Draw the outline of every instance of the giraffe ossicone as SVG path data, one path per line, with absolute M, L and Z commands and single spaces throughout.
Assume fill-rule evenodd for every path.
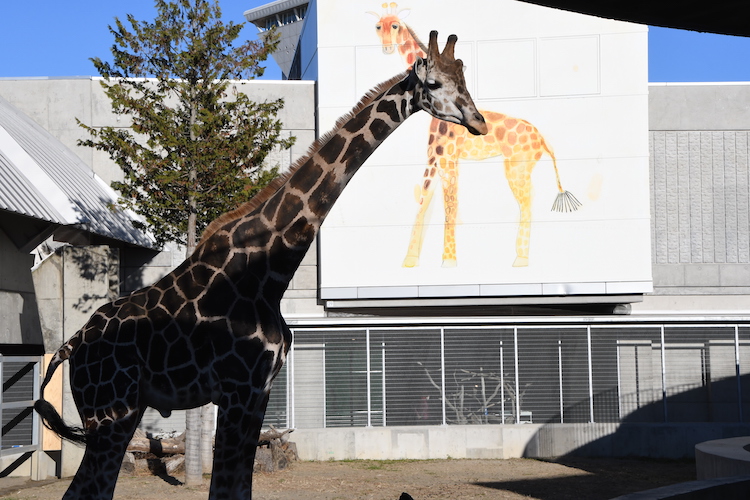
M 436 117 L 467 127 L 473 134 L 487 133 L 487 126 L 466 89 L 461 61 L 454 58 L 455 35 L 449 37 L 442 53 L 437 48 L 437 33 L 432 31 L 426 56 L 416 61 L 413 70 L 402 73 L 372 90 L 296 163 L 249 202 L 210 223 L 194 253 L 176 269 L 152 285 L 103 306 L 53 356 L 41 387 L 41 398 L 33 405 L 48 427 L 67 439 L 86 444 L 83 460 L 64 498 L 84 500 L 111 500 L 124 452 L 147 406 L 167 415 L 171 410 L 198 407 L 212 401 L 218 405 L 218 420 L 210 494 L 211 499 L 251 499 L 254 458 L 272 381 L 282 367 L 293 338 L 280 313 L 280 302 L 289 282 L 337 198 L 365 160 L 407 118 L 422 108 Z M 79 428 L 68 426 L 50 403 L 43 399 L 44 390 L 56 369 L 64 360 L 69 360 L 71 389 L 83 425 Z

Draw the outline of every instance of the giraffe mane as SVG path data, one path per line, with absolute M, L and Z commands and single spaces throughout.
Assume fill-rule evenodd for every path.
M 339 131 L 344 124 L 365 108 L 384 92 L 403 79 L 408 75 L 410 71 L 405 71 L 377 85 L 367 92 L 349 112 L 337 119 L 333 128 L 315 141 L 308 149 L 305 155 L 294 161 L 286 171 L 275 178 L 251 199 L 238 207 L 221 215 L 207 225 L 196 248 L 200 247 L 208 238 L 226 224 L 250 213 L 259 207 L 276 193 L 300 167 L 306 163 L 315 153 Z

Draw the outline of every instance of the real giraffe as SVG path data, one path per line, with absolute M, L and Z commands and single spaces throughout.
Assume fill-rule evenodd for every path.
M 378 86 L 369 94 L 282 177 L 277 179 L 249 202 L 211 222 L 192 256 L 157 283 L 99 308 L 82 328 L 54 354 L 42 386 L 42 392 L 56 369 L 66 358 L 70 363 L 71 388 L 83 425 L 81 429 L 66 425 L 52 405 L 42 398 L 34 406 L 47 425 L 65 438 L 86 444 L 83 460 L 64 498 L 83 500 L 111 499 L 123 456 L 146 407 L 153 407 L 165 416 L 173 410 L 202 406 L 212 400 L 219 407 L 210 499 L 251 499 L 253 463 L 272 381 L 282 367 L 293 338 L 280 313 L 280 301 L 292 277 L 337 198 L 364 161 L 409 116 L 422 109 L 440 119 L 460 124 L 474 134 L 485 134 L 488 128 L 466 89 L 461 61 L 454 58 L 455 35 L 449 36 L 442 54 L 437 47 L 437 32 L 431 32 L 427 54 L 414 62 L 413 68 Z
M 580 202 L 562 187 L 553 150 L 535 126 L 525 120 L 492 111 L 480 110 L 487 122 L 488 134 L 474 137 L 466 133 L 465 128 L 433 118 L 430 125 L 427 151 L 428 165 L 424 173 L 422 183 L 415 188 L 415 197 L 419 205 L 403 267 L 414 267 L 418 265 L 424 236 L 424 219 L 435 189 L 435 175 L 439 176 L 442 186 L 445 213 L 442 267 L 454 267 L 457 263 L 457 250 L 455 228 L 458 210 L 458 191 L 459 159 L 480 160 L 502 156 L 504 160 L 504 173 L 513 194 L 519 206 L 520 216 L 515 246 L 516 257 L 513 263 L 514 268 L 528 266 L 530 245 L 532 194 L 531 174 L 534 167 L 545 153 L 551 157 L 559 192 L 552 206 L 552 211 L 575 211 L 581 206 Z M 399 10 L 396 2 L 382 3 L 383 15 L 367 12 L 377 19 L 375 27 L 385 54 L 399 53 L 408 67 L 425 54 L 426 49 L 415 34 L 403 21 L 410 9 Z

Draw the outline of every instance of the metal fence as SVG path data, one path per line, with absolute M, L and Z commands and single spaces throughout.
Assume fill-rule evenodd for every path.
M 0 374 L 2 374 L 2 391 L 0 391 L 0 421 L 2 425 L 2 431 L 0 435 L 0 456 L 31 452 L 38 447 L 39 423 L 34 414 L 33 405 L 39 394 L 41 357 L 37 356 L 6 356 L 0 355 Z
M 295 340 L 287 363 L 274 384 L 265 421 L 266 425 L 301 428 L 404 425 L 623 422 L 744 422 L 750 417 L 750 325 L 703 324 L 673 325 L 526 325 L 466 327 L 437 326 L 431 327 L 293 328 Z

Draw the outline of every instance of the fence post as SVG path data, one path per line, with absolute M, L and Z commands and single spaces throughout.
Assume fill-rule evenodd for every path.
M 445 341 L 444 328 L 440 327 L 440 345 L 441 367 L 441 391 L 442 413 L 442 425 L 447 425 L 446 408 L 445 376 Z
M 520 424 L 520 402 L 521 396 L 520 392 L 519 371 L 519 365 L 518 342 L 518 328 L 514 326 L 514 360 L 516 397 L 515 400 L 516 412 L 515 410 L 516 418 L 516 424 Z
M 295 343 L 292 342 L 287 358 L 287 420 L 289 428 L 296 428 L 295 416 L 296 412 L 294 401 L 295 401 L 294 392 L 294 387 Z M 296 338 L 296 332 L 293 332 Z
M 366 327 L 365 331 L 366 335 L 366 375 L 367 409 L 367 422 L 366 427 L 372 427 L 371 417 L 372 413 L 371 398 L 371 365 L 370 342 L 370 329 Z
M 564 400 L 563 381 L 562 358 L 562 352 L 561 339 L 558 339 L 558 374 L 559 394 L 560 416 L 560 423 L 564 423 Z
M 590 324 L 587 327 L 587 342 L 588 364 L 588 374 L 589 396 L 590 423 L 595 423 L 594 412 L 594 404 L 593 381 L 592 354 L 591 329 Z
M 738 412 L 739 422 L 743 422 L 742 396 L 741 379 L 740 353 L 739 334 L 739 325 L 734 325 L 735 341 L 735 360 L 736 376 L 737 386 L 738 408 Z
M 665 353 L 666 349 L 665 342 L 665 328 L 662 324 L 660 328 L 661 352 L 661 359 L 662 393 L 663 408 L 664 420 L 665 423 L 668 422 L 668 407 L 667 398 L 666 375 L 666 358 Z

